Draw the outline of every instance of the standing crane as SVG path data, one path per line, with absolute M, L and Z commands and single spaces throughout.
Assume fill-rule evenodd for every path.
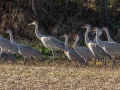
M 114 57 L 119 56 L 120 56 L 120 45 L 117 43 L 113 42 L 109 42 L 101 41 L 98 34 L 99 32 L 99 30 L 96 26 L 94 29 L 96 32 L 96 41 L 99 46 L 104 49 L 105 52 Z M 115 64 L 114 59 L 112 59 L 112 68 L 113 68 Z
M 37 21 L 35 21 L 32 23 L 28 25 L 35 25 L 35 33 L 37 37 L 41 40 L 45 47 L 49 48 L 50 49 L 51 49 L 53 57 L 51 58 L 49 62 L 53 59 L 53 63 L 54 63 L 54 59 L 56 56 L 56 52 L 53 50 L 60 50 L 64 51 L 65 50 L 65 46 L 64 42 L 61 41 L 53 37 L 49 36 L 39 33 L 38 29 L 38 25 L 39 26 Z
M 99 35 L 98 33 L 99 37 L 103 34 L 102 30 L 99 30 Z M 106 65 L 106 57 L 103 57 L 104 64 Z M 96 41 L 96 37 L 95 35 L 94 41 L 97 43 Z M 112 58 L 109 54 L 108 56 L 111 60 Z M 97 32 L 93 32 L 93 34 L 95 33 Z M 104 41 L 102 42 L 107 42 L 105 41 Z M 107 54 L 105 55 L 107 56 Z
M 64 36 L 60 36 L 65 38 L 65 50 L 64 51 L 66 55 L 70 60 L 74 62 L 74 64 L 81 63 L 85 64 L 86 66 L 87 64 L 87 60 L 86 60 L 82 57 L 76 52 L 75 51 L 68 48 L 68 42 L 69 36 L 66 34 L 62 35 Z
M 79 40 L 79 35 L 75 35 L 74 38 L 76 39 L 74 43 L 74 49 L 79 55 L 87 60 L 92 59 L 94 59 L 94 55 L 93 54 L 90 50 L 89 48 L 82 47 L 78 47 L 77 44 Z
M 32 61 L 35 66 L 36 64 L 35 63 L 31 58 L 31 57 L 42 58 L 42 55 L 40 51 L 27 45 L 22 44 L 18 43 L 17 43 L 14 41 L 12 32 L 9 28 L 6 32 L 7 33 L 9 33 L 10 37 L 10 39 L 11 43 L 17 46 L 18 48 L 18 52 L 24 57 L 24 66 L 26 64 L 26 60 L 25 57 L 26 58 Z
M 111 56 L 107 53 L 100 47 L 99 47 L 95 41 L 89 39 L 88 34 L 90 30 L 90 28 L 91 28 L 89 24 L 87 24 L 81 28 L 87 28 L 87 30 L 85 34 L 85 42 L 86 44 L 89 48 L 93 54 L 95 59 L 94 64 L 95 65 L 97 57 L 99 56 L 103 57 L 101 58 L 105 57 L 109 57 L 110 60 L 111 58 Z M 104 58 L 103 60 L 104 66 L 106 66 L 106 64 L 104 60 Z

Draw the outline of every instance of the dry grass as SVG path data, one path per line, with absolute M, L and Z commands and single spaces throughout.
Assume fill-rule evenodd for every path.
M 120 72 L 119 68 L 117 71 L 116 69 L 112 70 L 108 67 L 104 69 L 105 68 L 95 67 L 89 67 L 85 68 L 81 67 L 77 68 L 61 66 L 54 66 L 56 67 L 48 66 L 39 66 L 37 65 L 36 67 L 29 65 L 23 66 L 25 65 L 18 65 L 4 64 L 0 64 L 0 90 L 120 90 Z

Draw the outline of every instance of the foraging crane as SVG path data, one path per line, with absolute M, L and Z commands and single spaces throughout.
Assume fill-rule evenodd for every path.
M 113 42 L 109 42 L 101 41 L 98 34 L 99 32 L 99 30 L 96 26 L 94 29 L 96 32 L 96 41 L 99 46 L 104 49 L 105 52 L 114 57 L 114 56 L 117 57 L 115 56 L 120 56 L 120 45 L 117 43 Z M 112 68 L 113 68 L 115 63 L 113 59 L 112 62 Z
M 64 42 L 61 41 L 53 37 L 49 36 L 39 33 L 38 29 L 38 25 L 39 26 L 37 21 L 35 21 L 32 23 L 28 25 L 35 25 L 35 33 L 37 37 L 41 40 L 45 47 L 46 47 L 52 50 L 52 55 L 54 56 L 50 59 L 49 63 L 53 58 L 53 62 L 54 64 L 54 59 L 56 55 L 56 51 L 55 53 L 54 50 L 60 50 L 64 51 L 65 50 L 65 46 Z
M 87 60 L 90 59 L 94 59 L 94 55 L 93 54 L 90 50 L 89 48 L 82 47 L 78 47 L 77 44 L 79 40 L 79 35 L 75 35 L 74 38 L 76 39 L 74 43 L 74 50 L 81 56 Z
M 66 55 L 70 60 L 74 62 L 74 64 L 81 63 L 85 64 L 86 66 L 87 64 L 87 60 L 83 58 L 76 52 L 75 51 L 68 48 L 68 42 L 69 36 L 66 34 L 62 35 L 64 36 L 60 36 L 65 38 L 65 50 L 64 51 Z
M 89 39 L 88 34 L 90 30 L 90 28 L 91 28 L 89 24 L 87 24 L 81 28 L 87 28 L 87 30 L 85 34 L 85 42 L 86 44 L 93 54 L 95 59 L 94 64 L 95 66 L 96 60 L 96 59 L 99 55 L 103 58 L 104 57 L 109 57 L 110 60 L 111 58 L 111 56 L 107 53 L 100 47 L 99 47 L 95 41 Z M 103 61 L 105 67 L 106 65 L 106 64 L 104 60 Z
M 10 37 L 10 39 L 11 43 L 17 46 L 18 48 L 18 52 L 24 57 L 24 66 L 26 64 L 26 60 L 25 57 L 26 58 L 32 61 L 35 66 L 36 64 L 35 63 L 31 58 L 31 57 L 42 58 L 42 55 L 40 51 L 27 45 L 22 44 L 18 43 L 17 43 L 14 41 L 12 32 L 9 28 L 6 32 L 7 33 L 9 33 Z

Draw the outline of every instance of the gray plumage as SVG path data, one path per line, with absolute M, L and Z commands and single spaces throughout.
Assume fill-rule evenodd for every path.
M 96 27 L 93 29 L 96 30 L 96 39 L 97 43 L 100 47 L 104 49 L 105 52 L 109 54 L 113 57 L 119 57 L 120 55 L 120 45 L 118 43 L 114 42 L 101 41 L 98 34 L 99 33 L 99 29 Z M 112 67 L 114 67 L 114 63 L 115 65 L 114 60 L 111 60 L 113 61 Z
M 85 34 L 85 42 L 86 44 L 89 48 L 93 54 L 95 58 L 94 64 L 94 66 L 96 62 L 96 58 L 99 56 L 103 57 L 101 58 L 105 57 L 109 57 L 107 58 L 111 59 L 111 56 L 107 53 L 99 46 L 97 44 L 95 41 L 89 39 L 88 34 L 90 30 L 90 25 L 86 24 L 83 28 L 87 28 L 87 30 Z M 104 67 L 106 64 L 107 63 L 104 63 Z M 103 61 L 104 61 L 104 60 L 103 59 Z
M 7 51 L 13 53 L 19 53 L 17 52 L 18 50 L 19 49 L 8 40 L 0 36 L 0 47 L 3 51 Z
M 13 38 L 12 31 L 9 29 L 5 32 L 10 34 L 10 38 L 11 42 L 12 43 L 18 47 L 18 51 L 24 58 L 24 66 L 26 63 L 25 57 L 26 58 L 32 61 L 34 64 L 35 66 L 35 62 L 30 58 L 33 57 L 38 58 L 42 58 L 42 55 L 40 51 L 27 45 L 22 44 L 18 43 L 15 42 Z
M 89 48 L 83 47 L 78 47 L 77 44 L 79 40 L 79 35 L 75 35 L 74 39 L 75 38 L 76 39 L 74 43 L 74 49 L 78 54 L 84 58 L 86 58 L 86 60 L 90 59 L 94 59 L 94 55 L 93 54 L 90 50 Z
M 99 30 L 96 26 L 94 29 L 96 30 L 96 40 L 98 45 L 102 48 L 108 53 L 112 56 L 120 56 L 120 45 L 118 43 L 114 42 L 101 41 L 98 34 Z
M 64 51 L 67 57 L 76 64 L 77 63 L 82 63 L 86 65 L 87 65 L 87 61 L 83 58 L 76 52 L 75 51 L 68 48 L 68 39 L 69 39 L 68 35 L 64 34 L 65 35 L 61 36 L 65 38 L 65 50 Z
M 65 49 L 65 47 L 64 42 L 61 41 L 53 37 L 49 36 L 39 33 L 38 28 L 38 23 L 39 22 L 35 21 L 32 23 L 28 25 L 35 25 L 35 33 L 37 37 L 41 40 L 45 47 L 46 47 L 52 50 L 53 57 L 52 58 L 54 63 L 54 59 L 56 55 L 56 52 L 55 54 L 53 53 L 55 49 L 56 50 L 60 50 L 64 51 Z

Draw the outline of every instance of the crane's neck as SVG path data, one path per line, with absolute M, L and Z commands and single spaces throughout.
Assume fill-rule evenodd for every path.
M 37 37 L 41 40 L 41 37 L 46 36 L 44 35 L 39 33 L 38 29 L 38 25 L 35 25 L 35 33 Z
M 110 34 L 108 30 L 105 30 L 105 31 L 107 35 L 108 41 L 110 42 L 114 42 L 110 35 Z
M 94 39 L 95 42 L 97 42 L 96 38 L 97 40 L 97 34 Z M 98 37 L 102 36 L 101 35 L 100 31 Z
M 96 42 L 101 48 L 102 46 L 102 42 L 99 37 L 99 32 L 100 31 L 96 30 Z
M 65 51 L 68 51 L 68 42 L 69 38 L 67 36 L 65 39 Z
M 76 49 L 78 47 L 77 44 L 79 40 L 79 38 L 76 38 L 75 42 L 74 43 L 74 49 Z
M 85 34 L 85 42 L 87 46 L 89 42 L 91 42 L 93 41 L 89 39 L 88 35 L 90 28 L 87 28 L 87 30 Z
M 13 34 L 12 33 L 8 33 L 10 34 L 10 40 L 12 44 L 16 45 L 16 43 L 13 38 Z

